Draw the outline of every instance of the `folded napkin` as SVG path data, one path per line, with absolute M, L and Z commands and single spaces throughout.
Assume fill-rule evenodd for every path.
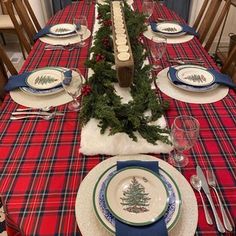
M 53 26 L 50 25 L 48 26 L 46 26 L 42 29 L 35 34 L 37 35 L 34 35 L 33 40 L 35 41 L 39 38 L 44 36 L 48 34 L 56 35 L 58 34 L 52 34 L 54 33 L 50 32 L 50 28 Z M 73 34 L 76 32 L 74 31 L 73 32 L 62 34 L 64 35 L 68 35 Z M 79 24 L 75 27 L 78 29 L 80 28 L 80 24 Z
M 28 86 L 26 82 L 26 78 L 32 73 L 30 72 L 24 72 L 24 73 L 12 76 L 10 76 L 8 81 L 4 88 L 6 91 L 10 91 L 20 87 L 26 87 Z
M 186 32 L 187 34 L 194 35 L 198 37 L 198 33 L 191 27 L 186 24 L 180 24 L 183 28 L 183 32 Z M 157 24 L 156 22 L 152 22 L 150 23 L 152 31 L 157 32 L 163 33 L 157 30 Z
M 232 88 L 236 88 L 236 85 L 229 76 L 221 73 L 213 69 L 209 69 L 206 71 L 208 71 L 214 75 L 215 77 L 215 83 L 221 84 Z M 170 67 L 169 72 L 170 77 L 173 83 L 178 84 L 185 84 L 185 83 L 179 80 L 176 76 L 176 69 L 172 67 Z M 198 87 L 200 86 L 188 85 L 194 87 Z
M 166 236 L 168 235 L 168 231 L 165 223 L 164 216 L 152 224 L 143 226 L 136 226 L 128 225 L 116 219 L 116 236 L 128 236 L 126 235 L 133 236 Z M 120 170 L 127 167 L 133 166 L 137 166 L 146 168 L 158 174 L 159 174 L 159 169 L 158 162 L 156 161 L 118 161 L 117 164 L 117 170 Z

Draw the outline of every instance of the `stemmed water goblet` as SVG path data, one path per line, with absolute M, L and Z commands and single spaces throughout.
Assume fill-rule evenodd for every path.
M 150 52 L 152 57 L 154 61 L 153 68 L 154 71 L 160 71 L 162 68 L 160 61 L 162 57 L 166 51 L 167 42 L 167 38 L 163 35 L 159 34 L 158 36 L 153 36 L 151 40 L 149 42 Z
M 87 31 L 88 23 L 87 25 L 87 20 L 85 16 L 81 16 L 77 18 L 75 18 L 73 19 L 73 23 L 75 26 L 76 32 L 80 37 L 81 41 L 79 45 L 81 46 L 79 47 L 83 47 L 87 46 L 87 44 L 84 40 L 84 38 L 83 38 Z
M 68 108 L 68 109 L 72 111 L 76 111 L 80 110 L 80 103 L 78 100 L 79 95 L 81 95 L 81 91 L 83 84 L 83 77 L 79 70 L 74 68 L 62 73 L 62 85 L 65 91 L 72 97 L 73 101 L 69 103 Z
M 199 130 L 200 126 L 198 120 L 191 116 L 181 115 L 183 116 L 180 116 L 176 117 L 171 127 L 171 135 L 170 133 L 171 138 L 174 148 L 174 152 L 171 153 L 168 160 L 169 163 L 176 167 L 183 167 L 187 165 L 188 163 L 188 158 L 183 153 L 183 152 L 188 150 L 193 147 L 199 135 Z
M 147 15 L 147 22 L 151 16 L 153 12 L 154 4 L 153 0 L 144 0 L 142 6 L 142 10 L 145 15 Z

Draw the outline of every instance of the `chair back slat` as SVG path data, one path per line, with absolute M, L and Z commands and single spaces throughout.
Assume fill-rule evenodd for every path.
M 233 49 L 228 55 L 228 56 L 225 61 L 221 69 L 221 72 L 227 74 L 231 76 L 235 83 L 236 83 L 236 45 L 234 45 Z
M 15 29 L 17 33 L 20 40 L 27 52 L 28 54 L 31 50 L 31 46 L 29 42 L 24 33 L 23 31 L 22 33 L 22 29 L 18 22 L 14 13 L 14 9 L 12 4 L 13 0 L 5 0 L 4 3 L 8 12 L 9 15 L 15 27 Z
M 230 6 L 231 4 L 231 0 L 226 0 L 222 3 L 224 4 L 222 10 L 221 8 L 220 14 L 217 19 L 211 31 L 210 32 L 209 37 L 208 37 L 204 48 L 205 48 L 208 52 L 214 40 L 216 35 L 220 28 L 220 27 L 222 24 L 229 11 Z
M 219 9 L 221 5 L 221 2 L 225 0 L 210 0 L 208 6 L 205 11 L 198 29 L 197 30 L 197 31 L 199 35 L 199 39 L 202 44 L 206 38 L 207 35 L 216 16 Z
M 9 70 L 10 74 L 14 75 L 18 74 L 18 73 L 14 66 L 11 62 L 5 51 L 1 45 L 0 46 L 0 104 L 1 104 L 4 98 L 5 94 L 4 87 L 8 80 L 8 75 L 7 75 L 6 67 L 8 70 Z

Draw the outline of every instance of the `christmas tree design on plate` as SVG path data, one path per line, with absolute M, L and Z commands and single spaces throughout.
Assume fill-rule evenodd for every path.
M 43 84 L 41 85 L 53 83 L 58 80 L 56 79 L 51 76 L 45 75 L 41 75 L 43 76 L 38 76 L 35 80 L 35 84 Z
M 164 28 L 163 31 L 166 32 L 177 32 L 177 29 L 174 27 L 166 27 L 168 28 Z
M 139 183 L 135 177 L 132 177 L 131 183 L 130 184 L 127 190 L 123 191 L 123 197 L 119 198 L 123 201 L 119 203 L 124 206 L 123 210 L 134 213 L 141 213 L 149 211 L 148 206 L 149 206 L 149 202 L 151 199 L 151 198 L 147 196 L 150 194 L 145 192 L 145 187 L 141 184 Z
M 60 33 L 62 33 L 70 31 L 70 29 L 66 28 L 57 28 L 55 31 L 55 32 Z
M 188 80 L 193 82 L 196 83 L 198 82 L 200 84 L 201 83 L 205 83 L 207 79 L 206 79 L 204 75 L 194 74 L 192 75 L 190 75 L 183 78 L 184 80 Z

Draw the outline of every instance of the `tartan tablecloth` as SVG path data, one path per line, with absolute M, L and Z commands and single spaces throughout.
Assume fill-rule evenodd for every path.
M 9 119 L 13 111 L 20 107 L 7 95 L 1 108 L 0 121 L 0 194 L 6 214 L 6 218 L 9 235 L 13 235 L 17 232 L 22 235 L 39 235 L 43 236 L 56 235 L 81 235 L 77 226 L 75 218 L 75 198 L 81 182 L 87 173 L 100 162 L 109 157 L 100 155 L 96 156 L 85 156 L 80 153 L 80 132 L 77 112 L 69 112 L 66 105 L 59 106 L 55 110 L 65 112 L 65 116 L 55 118 L 49 121 L 38 119 L 33 119 L 13 121 Z M 171 124 L 176 116 L 185 114 L 194 116 L 200 121 L 200 137 L 197 143 L 188 153 L 190 163 L 185 167 L 178 170 L 189 180 L 191 175 L 196 174 L 196 164 L 200 165 L 204 170 L 208 168 L 213 169 L 219 184 L 219 193 L 223 201 L 224 206 L 230 213 L 233 219 L 236 220 L 236 111 L 236 93 L 231 89 L 228 95 L 220 101 L 203 105 L 180 102 L 169 97 L 157 90 L 157 96 L 170 102 L 170 108 L 166 115 L 167 123 Z M 84 66 L 84 62 L 88 54 L 88 48 L 75 49 L 71 51 L 61 50 L 48 51 L 44 50 L 45 44 L 38 40 L 32 50 L 23 66 L 21 72 L 47 66 L 78 67 L 86 77 L 87 70 Z M 170 65 L 167 60 L 167 56 L 172 57 L 182 56 L 203 58 L 206 66 L 217 68 L 214 62 L 196 38 L 188 42 L 181 44 L 168 45 L 166 54 L 162 59 L 162 64 L 164 68 Z M 89 30 L 93 30 L 95 10 L 94 4 L 88 5 L 82 0 L 58 12 L 48 23 L 72 22 L 73 17 L 83 14 L 87 16 Z M 203 209 L 198 193 L 196 193 L 199 210 L 198 225 L 196 235 L 220 235 L 216 229 L 216 225 L 210 226 L 205 221 Z M 152 17 L 181 20 L 177 15 L 166 8 L 156 4 Z M 137 0 L 133 5 L 135 9 L 141 10 L 141 1 Z M 167 161 L 168 155 L 161 154 L 156 156 Z M 219 211 L 219 205 L 213 193 L 217 210 Z M 227 235 L 235 235 L 233 231 Z M 87 41 L 91 44 L 91 38 Z

